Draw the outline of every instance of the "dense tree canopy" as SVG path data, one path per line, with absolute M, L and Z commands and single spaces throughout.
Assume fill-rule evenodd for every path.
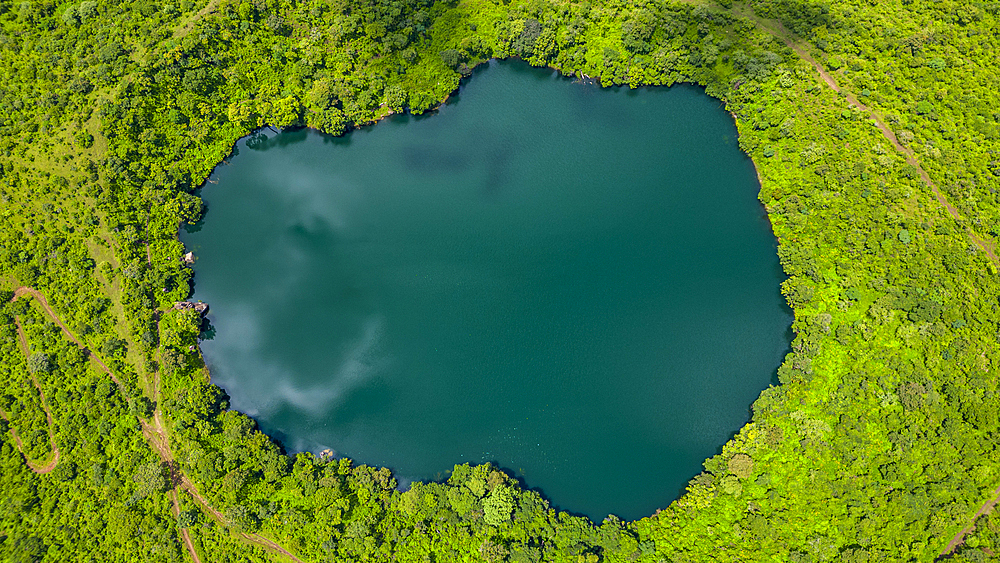
M 733 2 L 489 0 L 211 0 L 200 2 L 0 0 L 0 465 L 0 550 L 10 561 L 281 561 L 932 561 L 1000 486 L 1000 388 L 1000 287 L 993 250 L 1000 232 L 1000 131 L 997 2 L 752 0 L 749 5 Z M 444 483 L 416 483 L 401 493 L 390 471 L 304 453 L 289 457 L 211 383 L 199 353 L 200 315 L 173 305 L 191 294 L 192 271 L 177 236 L 179 225 L 196 223 L 205 211 L 196 191 L 239 139 L 261 127 L 312 127 L 337 135 L 397 111 L 428 112 L 455 90 L 475 65 L 491 57 L 516 57 L 610 86 L 700 84 L 735 115 L 742 149 L 754 159 L 787 279 L 781 288 L 795 312 L 794 341 L 773 385 L 753 404 L 753 418 L 690 482 L 684 495 L 650 517 L 630 523 L 611 516 L 599 523 L 552 509 L 544 498 L 492 466 L 456 466 Z M 984 561 L 998 553 L 996 516 L 987 515 L 954 554 L 957 560 Z

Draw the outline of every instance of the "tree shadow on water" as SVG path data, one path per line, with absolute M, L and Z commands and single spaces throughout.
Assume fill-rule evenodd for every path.
M 265 126 L 245 137 L 241 142 L 248 149 L 261 152 L 265 152 L 273 148 L 277 147 L 281 148 L 300 143 L 306 140 L 310 134 L 310 129 L 303 127 L 285 128 L 280 130 L 270 126 Z M 233 154 L 227 159 L 238 154 L 239 143 L 234 148 Z
M 202 324 L 200 328 L 199 339 L 203 341 L 206 340 L 213 340 L 216 334 L 216 330 L 210 319 L 206 316 L 202 321 Z

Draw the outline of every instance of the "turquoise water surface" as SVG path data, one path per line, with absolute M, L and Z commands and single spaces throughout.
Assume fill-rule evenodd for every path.
M 360 463 L 391 467 L 402 481 L 443 478 L 455 463 L 496 462 L 562 508 L 600 520 L 609 513 L 636 519 L 670 503 L 724 442 L 748 420 L 750 403 L 769 384 L 788 346 L 791 315 L 778 290 L 783 277 L 751 162 L 737 147 L 734 123 L 719 103 L 694 87 L 629 90 L 578 84 L 520 63 L 494 63 L 482 69 L 436 114 L 423 117 L 398 116 L 338 139 L 303 130 L 240 142 L 228 165 L 220 166 L 202 194 L 210 208 L 201 229 L 182 237 L 197 256 L 195 298 L 210 303 L 214 337 L 202 346 L 215 381 L 230 393 L 233 406 L 253 416 L 291 451 L 331 449 Z

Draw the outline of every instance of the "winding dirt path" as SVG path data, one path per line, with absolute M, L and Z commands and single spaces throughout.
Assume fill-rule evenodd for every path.
M 16 331 L 18 335 L 19 344 L 22 352 L 27 359 L 30 355 L 30 351 L 25 332 L 21 323 L 19 319 L 15 315 L 15 321 Z
M 961 213 L 950 203 L 920 164 L 912 150 L 903 145 L 879 113 L 860 101 L 855 95 L 841 87 L 836 80 L 809 52 L 809 45 L 786 29 L 780 21 L 758 17 L 747 4 L 735 4 L 728 12 L 751 22 L 781 40 L 801 58 L 813 67 L 827 86 L 844 97 L 848 102 L 869 115 L 881 133 L 917 172 L 923 182 L 930 188 L 936 199 L 956 221 L 962 221 Z M 141 421 L 143 435 L 169 468 L 173 488 L 170 492 L 175 516 L 179 514 L 178 487 L 187 491 L 198 504 L 215 519 L 228 526 L 226 518 L 202 497 L 193 482 L 180 470 L 170 451 L 169 442 L 160 415 L 159 400 L 151 422 Z M 14 298 L 29 294 L 35 298 L 69 339 L 85 350 L 89 358 L 119 385 L 119 381 L 105 364 L 79 341 L 55 313 L 40 292 L 30 287 L 18 287 Z M 1000 501 L 1000 486 L 991 498 L 984 503 L 972 518 L 973 523 L 959 532 L 941 552 L 942 556 L 952 553 L 964 541 L 964 537 L 974 529 L 974 523 L 977 518 L 992 511 Z M 176 26 L 173 37 L 178 38 L 187 35 L 198 21 L 214 11 L 219 4 L 219 0 L 210 0 L 203 8 Z M 278 553 L 297 563 L 304 563 L 277 543 L 257 534 L 240 533 L 245 539 Z M 992 245 L 967 229 L 968 236 L 995 263 L 1000 263 Z M 201 563 L 187 529 L 181 529 L 180 533 L 194 562 Z M 39 473 L 51 471 L 58 461 L 59 453 L 53 441 L 54 460 L 44 466 L 31 468 Z M 159 399 L 159 375 L 157 372 L 153 383 L 155 397 Z M 23 349 L 27 350 L 23 332 L 18 322 L 18 329 Z M 50 440 L 52 421 L 51 412 L 44 406 L 50 427 Z M 688 3 L 702 5 L 706 3 L 696 0 L 679 0 Z M 20 448 L 20 441 L 12 427 L 11 431 Z M 35 379 L 35 386 L 42 392 Z M 30 467 L 32 462 L 26 459 Z
M 959 211 L 950 203 L 920 164 L 912 150 L 901 143 L 892 129 L 888 127 L 881 115 L 862 102 L 848 90 L 841 88 L 835 79 L 809 52 L 809 44 L 789 31 L 780 21 L 762 18 L 756 15 L 748 5 L 735 3 L 730 11 L 733 15 L 746 19 L 781 40 L 801 58 L 812 65 L 826 85 L 846 98 L 848 102 L 868 114 L 882 134 L 918 173 L 923 182 L 929 187 L 937 200 L 955 221 L 964 222 Z M 996 264 L 1000 263 L 992 245 L 967 228 L 968 237 Z
M 17 448 L 25 459 L 26 465 L 33 471 L 38 474 L 43 474 L 48 473 L 55 469 L 60 458 L 60 453 L 58 449 L 53 446 L 53 456 L 51 460 L 43 464 L 29 458 L 25 452 L 22 440 L 14 428 L 10 426 L 9 431 L 14 441 Z M 10 419 L 6 412 L 0 410 L 0 417 L 9 423 Z M 52 438 L 51 429 L 50 431 L 50 441 Z
M 842 89 L 834 78 L 809 52 L 809 44 L 786 29 L 780 21 L 761 18 L 756 15 L 748 5 L 740 3 L 733 6 L 731 12 L 735 15 L 746 19 L 780 39 L 801 58 L 813 66 L 825 84 L 836 92 L 843 95 L 847 101 L 868 114 L 874 122 L 882 134 L 918 173 L 923 182 L 931 189 L 936 199 L 956 221 L 963 222 L 961 214 L 945 197 L 920 164 L 912 150 L 901 143 L 895 133 L 885 122 L 879 113 L 858 100 L 856 96 L 849 91 Z M 969 525 L 958 532 L 946 545 L 940 553 L 941 557 L 947 556 L 964 543 L 965 536 L 974 531 L 976 521 L 979 517 L 992 512 L 1000 502 L 1000 487 L 996 488 L 990 498 L 984 502 L 973 516 Z M 995 247 L 967 228 L 967 235 L 995 264 L 999 263 Z
M 61 319 L 54 311 L 45 298 L 40 292 L 33 288 L 25 286 L 21 286 L 15 290 L 14 299 L 18 298 L 25 295 L 30 295 L 35 298 L 55 324 L 60 327 L 65 336 L 83 350 L 91 361 L 93 362 L 115 382 L 120 388 L 122 385 L 120 381 L 102 360 L 81 342 L 70 330 Z
M 180 512 L 179 498 L 177 492 L 178 488 L 185 478 L 178 468 L 178 464 L 174 460 L 161 425 L 155 419 L 156 412 L 154 412 L 154 423 L 140 419 L 143 435 L 149 444 L 167 466 L 169 471 L 170 485 L 169 495 L 171 499 L 174 516 L 179 516 Z M 195 549 L 188 530 L 180 527 L 179 531 L 192 559 L 196 563 L 202 563 Z
M 207 512 L 220 522 L 228 526 L 228 522 L 220 512 L 210 505 L 206 499 L 200 495 L 194 483 L 181 471 L 171 452 L 167 433 L 162 422 L 159 405 L 159 374 L 157 371 L 154 381 L 154 394 L 157 406 L 151 421 L 140 420 L 143 434 L 149 444 L 169 469 L 171 482 L 174 507 L 179 515 L 179 504 L 176 494 L 177 488 L 183 488 Z M 24 285 L 15 289 L 13 300 L 28 294 L 36 299 L 54 323 L 60 328 L 67 338 L 81 348 L 95 365 L 106 374 L 121 388 L 121 383 L 105 363 L 83 344 L 69 329 L 48 303 L 44 296 L 36 289 Z M 275 542 L 259 534 L 239 533 L 244 539 L 284 556 L 296 563 L 306 563 Z M 181 535 L 195 563 L 201 563 L 187 529 L 181 529 Z M 20 439 L 11 428 L 16 443 L 20 446 Z M 19 336 L 24 339 L 22 330 L 18 321 Z M 27 342 L 25 338 L 21 344 L 23 349 L 27 349 Z M 59 460 L 57 450 L 52 466 Z M 51 423 L 51 416 L 46 407 L 46 412 Z M 38 472 L 48 472 L 43 470 L 33 468 Z M 28 464 L 33 464 L 29 459 Z M 5 413 L 0 412 L 5 417 Z
M 160 370 L 156 368 L 152 385 L 155 404 L 153 415 L 152 424 L 140 420 L 144 436 L 161 458 L 168 465 L 171 487 L 169 493 L 172 503 L 172 507 L 175 517 L 180 517 L 180 507 L 178 491 L 178 486 L 181 482 L 183 477 L 171 453 L 167 436 L 162 423 L 160 404 L 161 397 L 160 392 Z M 190 532 L 187 528 L 179 528 L 179 532 L 185 544 L 194 563 L 202 563 L 191 539 Z
M 156 422 L 141 421 L 144 436 L 168 467 L 174 491 L 179 488 L 185 490 L 196 502 L 206 512 L 213 518 L 226 526 L 230 525 L 224 515 L 216 509 L 201 495 L 196 486 L 179 468 L 171 452 L 168 439 L 163 427 Z M 305 563 L 280 545 L 273 541 L 259 534 L 239 532 L 239 535 L 248 541 L 280 554 L 297 563 Z
M 46 416 L 48 436 L 52 453 L 49 461 L 43 463 L 30 459 L 25 451 L 21 440 L 15 429 L 11 426 L 10 431 L 15 443 L 25 459 L 26 464 L 36 473 L 43 474 L 53 471 L 57 465 L 61 455 L 54 436 L 54 420 L 44 392 L 35 374 L 29 374 L 33 384 L 39 393 L 41 406 Z M 26 335 L 19 319 L 15 317 L 15 324 L 21 350 L 27 360 L 30 356 L 30 349 Z M 9 422 L 9 418 L 6 413 L 0 412 L 3 418 Z M 15 300 L 20 296 L 16 294 L 11 301 Z
M 758 17 L 747 3 L 734 3 L 732 8 L 727 9 L 702 0 L 675 0 L 683 3 L 712 8 L 749 21 L 782 41 L 802 59 L 814 67 L 823 82 L 834 91 L 844 96 L 848 102 L 868 114 L 884 137 L 889 141 L 897 152 L 903 155 L 907 163 L 915 168 L 920 178 L 931 190 L 939 204 L 943 206 L 952 218 L 961 223 L 963 219 L 956 207 L 950 203 L 919 162 L 912 150 L 901 143 L 895 133 L 885 122 L 879 113 L 860 101 L 855 95 L 840 86 L 835 79 L 812 55 L 809 50 L 810 44 L 787 29 L 780 21 Z M 995 246 L 966 227 L 966 232 L 975 245 L 981 249 L 994 264 L 1000 265 Z
M 920 164 L 912 150 L 901 143 L 892 129 L 888 127 L 881 115 L 862 102 L 851 92 L 840 87 L 835 79 L 809 52 L 810 44 L 789 31 L 780 21 L 762 18 L 756 15 L 747 3 L 734 3 L 731 10 L 715 6 L 704 0 L 677 0 L 679 2 L 718 9 L 749 21 L 781 40 L 801 58 L 812 66 L 826 85 L 839 94 L 843 95 L 848 102 L 868 114 L 882 134 L 892 145 L 897 152 L 903 155 L 907 163 L 915 167 L 921 179 L 931 190 L 937 200 L 955 221 L 964 222 L 957 208 L 950 203 Z M 964 537 L 975 529 L 975 520 L 983 515 L 991 513 L 1000 502 L 1000 487 L 998 487 L 990 498 L 984 502 L 972 518 L 970 525 L 962 529 L 951 539 L 940 553 L 941 558 L 948 555 L 964 542 Z M 966 228 L 967 235 L 990 259 L 994 264 L 1000 264 L 994 245 L 980 237 L 970 230 Z

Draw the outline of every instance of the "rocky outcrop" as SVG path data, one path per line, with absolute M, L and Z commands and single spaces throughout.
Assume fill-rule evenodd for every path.
M 173 309 L 178 310 L 190 310 L 192 309 L 203 315 L 207 314 L 209 307 L 208 303 L 200 302 L 181 301 L 183 302 L 175 302 Z

